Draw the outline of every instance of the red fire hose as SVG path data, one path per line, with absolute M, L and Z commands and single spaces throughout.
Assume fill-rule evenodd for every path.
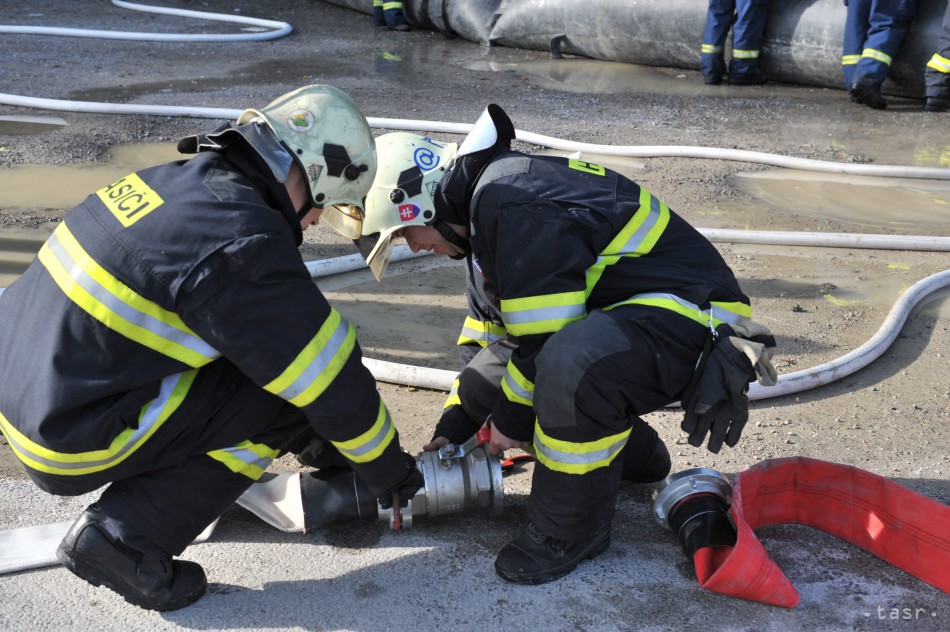
M 696 524 L 709 520 L 709 498 L 718 496 L 728 504 L 727 494 L 710 492 L 710 485 L 698 485 L 699 492 L 665 500 L 670 505 L 669 518 L 688 554 L 691 548 L 698 581 L 702 587 L 723 594 L 790 608 L 799 604 L 799 593 L 770 557 L 753 531 L 763 525 L 798 524 L 815 528 L 854 544 L 950 595 L 950 508 L 885 478 L 854 467 L 802 457 L 761 461 L 737 476 L 732 492 L 730 512 L 735 529 L 735 544 L 723 543 L 721 530 L 715 537 L 716 528 L 696 528 Z M 706 504 L 688 516 L 676 516 L 677 508 L 701 501 Z M 690 542 L 682 535 L 693 525 Z M 654 505 L 656 509 L 666 490 L 661 490 Z M 695 539 L 706 537 L 705 547 Z M 658 518 L 663 522 L 666 516 L 657 511 Z

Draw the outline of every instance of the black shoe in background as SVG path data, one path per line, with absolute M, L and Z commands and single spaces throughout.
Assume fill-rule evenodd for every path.
M 849 92 L 852 102 L 862 104 L 875 109 L 887 109 L 888 102 L 882 96 L 879 88 L 869 84 L 856 82 L 850 85 Z
M 729 75 L 728 81 L 730 85 L 738 86 L 757 85 L 762 85 L 768 82 L 766 76 L 755 71 L 738 75 Z
M 529 521 L 526 529 L 520 536 L 503 547 L 496 558 L 495 567 L 497 574 L 508 581 L 521 584 L 538 584 L 552 581 L 571 573 L 581 561 L 595 557 L 608 548 L 611 534 L 609 525 L 601 530 L 592 538 L 581 541 L 557 540 L 543 533 L 534 523 Z
M 61 564 L 81 578 L 96 586 L 103 585 L 118 593 L 130 603 L 145 609 L 163 611 L 178 609 L 193 603 L 203 595 L 208 584 L 202 567 L 194 562 L 173 560 L 170 556 L 163 559 L 150 558 L 114 539 L 104 527 L 109 519 L 94 505 L 90 505 L 72 526 L 58 548 L 56 555 Z
M 925 105 L 924 110 L 928 112 L 950 112 L 950 99 L 936 98 L 928 98 Z

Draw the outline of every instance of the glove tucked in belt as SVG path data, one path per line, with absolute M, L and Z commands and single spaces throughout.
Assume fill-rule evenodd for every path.
M 748 417 L 748 384 L 754 380 L 765 386 L 773 386 L 777 381 L 777 374 L 770 360 L 776 345 L 771 330 L 757 323 L 748 320 L 738 324 L 720 324 L 708 337 L 698 365 L 681 398 L 685 414 L 680 428 L 688 434 L 688 442 L 695 447 L 702 445 L 704 439 L 709 433 L 708 450 L 718 454 L 724 441 L 730 447 L 736 446 Z

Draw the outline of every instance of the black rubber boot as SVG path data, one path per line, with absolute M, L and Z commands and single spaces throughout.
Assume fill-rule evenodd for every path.
M 767 77 L 757 71 L 740 74 L 730 74 L 728 78 L 728 84 L 736 86 L 759 85 L 767 84 Z
M 870 84 L 857 82 L 850 85 L 849 92 L 852 102 L 859 103 L 875 109 L 887 109 L 888 103 L 882 96 L 879 87 Z
M 96 586 L 104 585 L 121 595 L 128 602 L 145 609 L 163 611 L 178 609 L 193 603 L 203 595 L 207 586 L 206 576 L 200 565 L 193 562 L 173 560 L 170 556 L 163 559 L 150 558 L 114 539 L 105 528 L 108 518 L 93 504 L 75 522 L 58 548 L 56 555 L 61 564 L 78 576 Z
M 928 112 L 935 112 L 937 113 L 950 111 L 950 99 L 945 99 L 936 97 L 932 97 L 927 99 L 924 109 Z
M 497 574 L 508 581 L 521 584 L 538 584 L 553 581 L 570 573 L 581 562 L 595 557 L 608 548 L 611 534 L 609 526 L 603 529 L 596 535 L 588 540 L 578 541 L 557 540 L 546 535 L 533 523 L 529 521 L 526 531 L 517 538 L 503 547 L 496 558 L 495 567 Z
M 635 483 L 651 483 L 660 481 L 670 474 L 671 466 L 671 458 L 665 443 L 660 439 L 656 430 L 644 421 L 637 419 L 634 423 L 626 445 L 621 455 L 623 462 L 621 479 Z

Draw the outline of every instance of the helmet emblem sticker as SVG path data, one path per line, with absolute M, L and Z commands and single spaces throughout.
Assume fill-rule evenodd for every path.
M 313 114 L 307 110 L 301 109 L 293 112 L 288 116 L 287 123 L 292 130 L 299 132 L 305 132 L 311 129 L 315 123 Z
M 319 165 L 310 163 L 307 167 L 308 178 L 310 182 L 316 182 L 319 178 L 323 168 Z
M 441 157 L 432 151 L 432 149 L 425 147 L 419 147 L 414 150 L 413 159 L 414 163 L 421 169 L 424 171 L 428 171 L 438 167 Z
M 418 217 L 421 211 L 420 207 L 412 203 L 408 204 L 403 204 L 398 206 L 398 210 L 400 221 L 403 222 L 411 221 Z

